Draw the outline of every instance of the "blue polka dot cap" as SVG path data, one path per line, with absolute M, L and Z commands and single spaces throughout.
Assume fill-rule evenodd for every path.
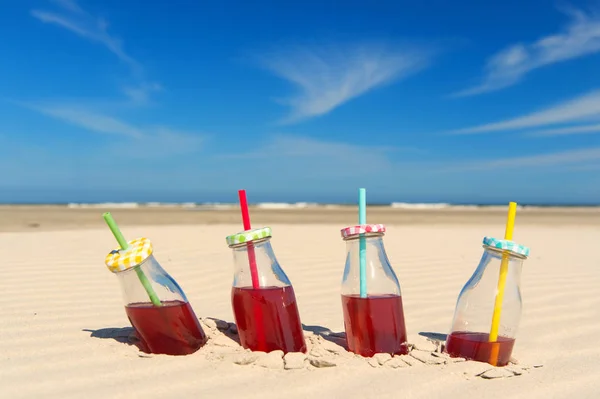
M 498 239 L 491 237 L 484 237 L 483 244 L 490 247 L 502 250 L 507 250 L 516 254 L 524 256 L 529 256 L 530 250 L 529 248 L 523 245 L 518 244 L 512 241 L 503 239 Z

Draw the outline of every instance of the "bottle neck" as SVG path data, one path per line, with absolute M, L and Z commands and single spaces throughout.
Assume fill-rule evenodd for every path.
M 151 302 L 149 291 L 161 302 L 187 302 L 186 296 L 175 280 L 162 268 L 152 254 L 140 265 L 122 272 L 116 273 L 118 279 L 120 284 L 123 298 L 125 305 L 136 304 L 146 304 Z
M 358 236 L 346 240 L 346 246 L 347 252 L 346 261 L 342 283 L 342 295 L 378 296 L 379 295 L 401 295 L 400 284 L 386 254 L 381 233 L 366 233 L 363 240 Z
M 292 285 L 278 262 L 271 245 L 270 238 L 253 241 L 248 243 L 240 244 L 231 247 L 234 259 L 234 277 L 233 286 L 240 288 L 251 288 L 282 287 Z
M 346 249 L 348 254 L 355 252 L 360 252 L 361 246 L 361 240 L 364 244 L 364 245 L 370 252 L 374 250 L 379 254 L 386 255 L 386 254 L 383 242 L 383 234 L 379 233 L 369 233 L 365 234 L 363 239 L 359 236 L 354 236 L 350 238 L 345 240 L 346 244 Z
M 497 279 L 501 272 L 504 273 L 507 279 L 507 284 L 515 284 L 519 286 L 523 264 L 525 257 L 509 251 L 503 251 L 495 248 L 484 246 L 484 252 L 477 271 L 476 274 L 482 274 L 486 272 L 492 273 Z

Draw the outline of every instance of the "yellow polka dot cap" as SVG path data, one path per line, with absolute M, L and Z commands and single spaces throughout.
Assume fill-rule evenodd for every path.
M 116 273 L 127 270 L 141 264 L 153 253 L 153 247 L 151 241 L 147 238 L 138 238 L 128 242 L 129 248 L 125 250 L 118 248 L 113 250 L 106 256 L 105 261 L 106 265 L 111 272 Z

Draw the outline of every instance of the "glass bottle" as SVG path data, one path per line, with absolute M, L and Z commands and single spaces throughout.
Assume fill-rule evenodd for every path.
M 231 296 L 233 311 L 241 343 L 244 348 L 254 351 L 270 352 L 276 350 L 281 350 L 285 353 L 292 352 L 306 352 L 306 346 L 294 291 L 290 281 L 276 259 L 270 240 L 272 235 L 270 227 L 266 227 L 241 232 L 226 238 L 228 246 L 233 250 L 234 264 L 234 275 Z
M 350 351 L 366 357 L 371 357 L 377 353 L 408 354 L 407 337 L 404 316 L 400 285 L 387 257 L 382 238 L 386 230 L 384 224 L 349 226 L 341 230 L 342 236 L 346 243 L 347 253 L 341 288 L 341 294 L 347 345 Z
M 450 334 L 446 342 L 446 350 L 449 355 L 487 363 L 496 366 L 505 366 L 510 360 L 521 315 L 522 305 L 520 282 L 523 263 L 529 254 L 529 249 L 512 241 L 485 237 L 483 241 L 484 252 L 478 267 L 462 289 L 458 297 Z
M 116 249 L 108 254 L 105 262 L 109 270 L 116 274 L 119 281 L 125 305 L 126 314 L 139 340 L 139 346 L 142 351 L 155 354 L 184 355 L 193 353 L 205 344 L 207 340 L 206 336 L 184 293 L 175 280 L 162 268 L 153 255 L 152 243 L 146 238 L 140 238 L 129 242 L 129 246 L 126 250 Z

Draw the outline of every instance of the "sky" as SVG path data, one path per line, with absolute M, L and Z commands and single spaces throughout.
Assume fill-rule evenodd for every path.
M 238 189 L 247 189 L 249 202 L 309 201 L 355 203 L 359 187 L 366 187 L 368 202 L 404 202 L 600 204 L 600 1 L 432 1 L 242 1 L 224 0 L 217 2 L 118 0 L 0 0 L 0 202 L 102 202 L 107 201 L 236 202 Z

